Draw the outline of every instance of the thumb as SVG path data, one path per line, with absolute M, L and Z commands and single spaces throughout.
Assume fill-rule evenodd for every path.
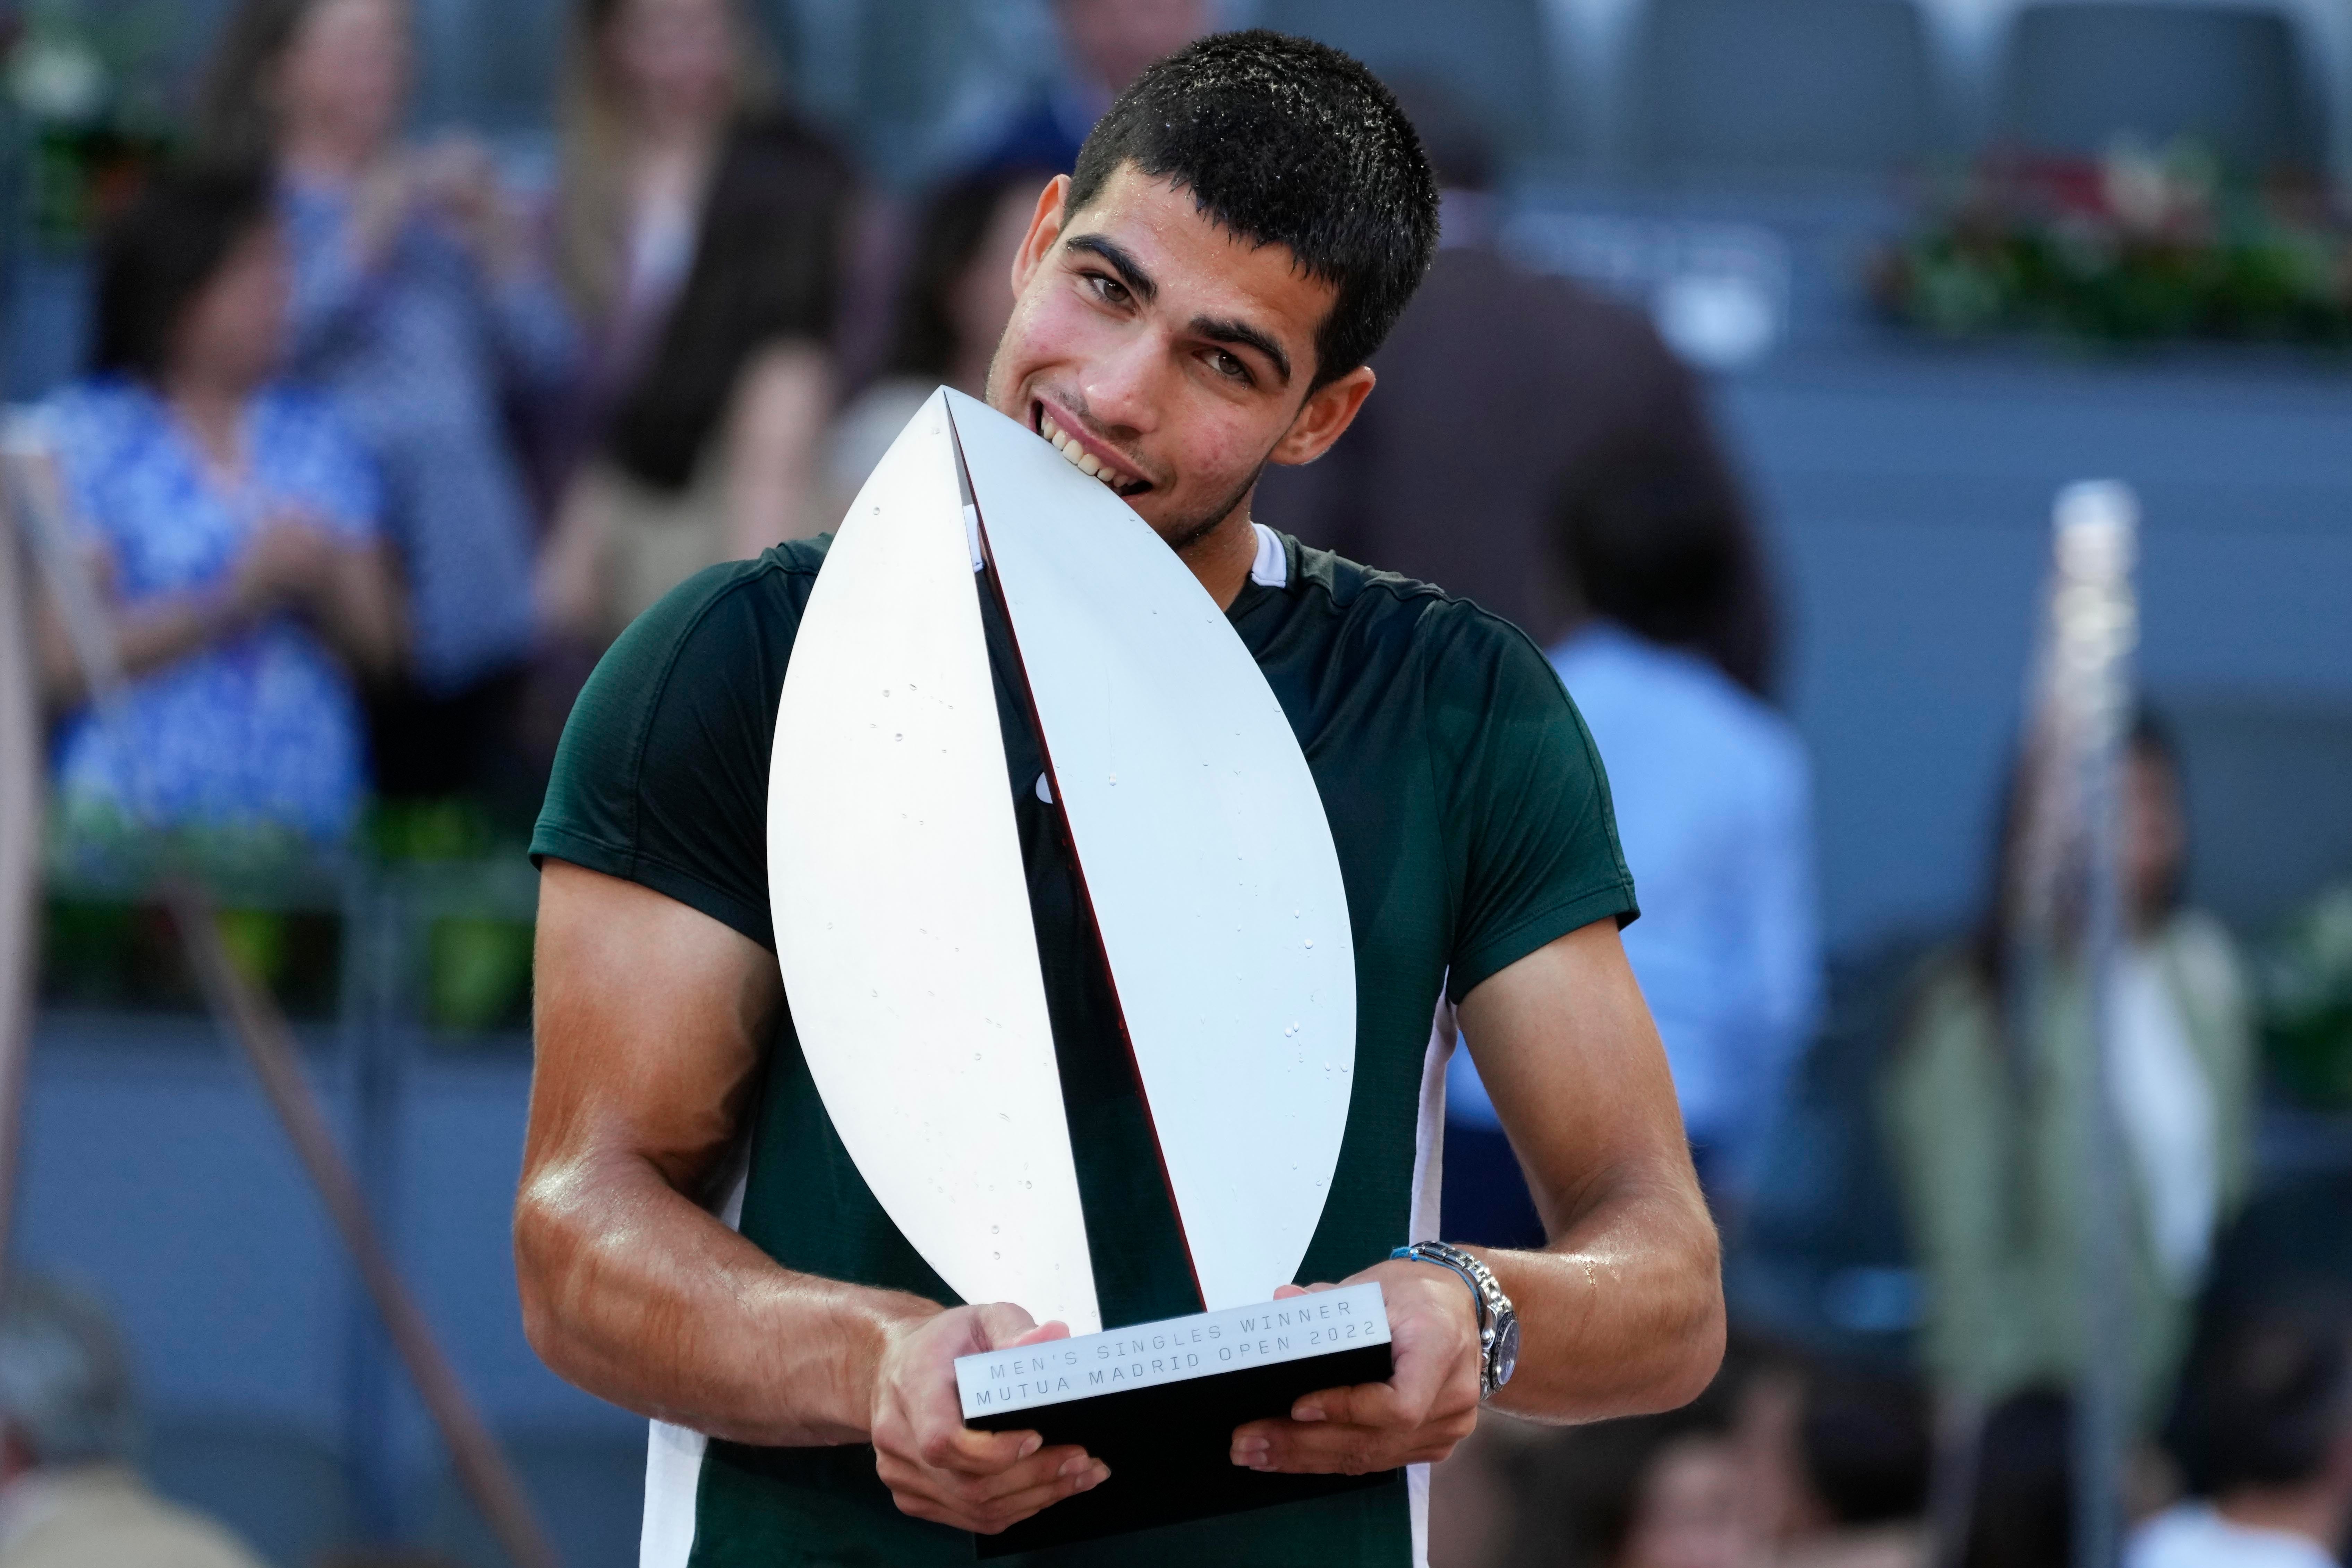
M 979 1305 L 973 1310 L 974 1336 L 984 1349 L 1005 1348 L 1037 1328 L 1036 1320 L 1024 1309 L 1009 1301 Z

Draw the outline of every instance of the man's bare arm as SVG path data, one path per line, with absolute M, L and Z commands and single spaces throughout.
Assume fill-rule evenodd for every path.
M 1524 1336 L 1516 1375 L 1493 1403 L 1517 1415 L 1557 1422 L 1587 1421 L 1676 1407 L 1702 1392 L 1721 1359 L 1724 1322 L 1717 1237 L 1697 1186 L 1661 1045 L 1611 921 L 1567 934 L 1483 983 L 1464 999 L 1459 1016 L 1483 1079 L 1525 1167 L 1549 1240 L 1540 1252 L 1475 1247 L 1512 1300 Z M 1433 1264 L 1388 1260 L 1353 1277 L 1381 1282 L 1391 1323 L 1395 1372 L 1388 1383 L 1312 1393 L 1293 1405 L 1292 1419 L 1255 1422 L 1235 1431 L 1232 1459 L 1257 1469 L 1360 1473 L 1444 1458 L 1475 1424 L 1480 1373 L 1475 1307 L 1461 1277 Z
M 535 1350 L 562 1376 L 614 1403 L 722 1437 L 775 1447 L 873 1441 L 879 1472 L 906 1512 L 972 1530 L 997 1530 L 1103 1478 L 1103 1468 L 1074 1448 L 1040 1449 L 1033 1435 L 965 1432 L 951 1375 L 953 1356 L 1044 1335 L 1016 1306 L 994 1305 L 948 1310 L 912 1295 L 861 1288 L 785 1270 L 707 1211 L 743 1122 L 765 1042 L 783 1000 L 774 956 L 721 923 L 644 887 L 551 860 L 542 874 L 535 978 L 537 1058 L 514 1237 L 526 1328 Z
M 1717 1233 L 1696 1182 L 1664 1049 L 1611 920 L 1569 933 L 1485 982 L 1464 999 L 1459 1015 L 1475 1065 L 1524 1167 L 1549 1242 L 1539 1253 L 1479 1249 L 1519 1313 L 1524 1339 L 1517 1375 L 1494 1404 L 1517 1415 L 1554 1421 L 1582 1421 L 1674 1408 L 1698 1395 L 1720 1363 L 1725 1325 Z

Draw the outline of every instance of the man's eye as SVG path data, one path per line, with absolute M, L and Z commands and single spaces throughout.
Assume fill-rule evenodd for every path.
M 1220 374 L 1233 380 L 1246 383 L 1253 379 L 1247 365 L 1230 352 L 1218 350 L 1211 353 L 1210 360 L 1213 368 Z
M 1110 304 L 1125 304 L 1130 296 L 1125 286 L 1117 280 L 1098 274 L 1088 274 L 1089 279 L 1100 299 Z

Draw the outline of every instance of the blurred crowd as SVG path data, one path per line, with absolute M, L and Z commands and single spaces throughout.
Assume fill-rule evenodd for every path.
M 405 0 L 238 0 L 206 63 L 185 150 L 110 217 L 98 244 L 89 372 L 34 411 L 39 463 L 132 681 L 114 710 L 91 708 L 65 601 L 40 606 L 56 812 L 67 837 L 157 826 L 289 837 L 330 854 L 354 838 L 370 802 L 463 798 L 526 824 L 584 672 L 635 616 L 697 570 L 830 527 L 918 403 L 942 382 L 978 395 L 1011 306 L 1008 264 L 1039 197 L 1118 87 L 1211 22 L 1202 0 L 1057 0 L 1064 71 L 915 202 L 887 196 L 792 102 L 740 0 L 574 0 L 551 189 L 517 191 L 476 142 L 404 138 L 415 20 Z M 2095 1206 L 2080 1132 L 2100 1097 L 2116 1107 L 2130 1231 L 2112 1316 L 2128 1340 L 2134 1568 L 2330 1562 L 2352 1510 L 2352 1374 L 2337 1260 L 2294 1245 L 2334 1198 L 2296 1194 L 2249 1209 L 2256 1065 L 2247 987 L 2226 932 L 2180 899 L 2186 829 L 2177 755 L 2153 714 L 2133 729 L 2124 774 L 2126 952 L 2105 1002 L 2118 1047 L 2102 1069 L 2074 913 L 2041 952 L 2021 952 L 2018 889 L 2036 758 L 2021 757 L 1978 928 L 1922 958 L 1861 1110 L 1906 1220 L 1924 1303 L 1916 1365 L 1749 1337 L 1709 1394 L 1685 1412 L 1562 1434 L 1492 1420 L 1439 1478 L 1433 1554 L 1443 1568 L 1573 1563 L 1600 1568 L 2033 1568 L 2068 1558 L 2074 1389 L 2094 1351 L 2083 1264 Z M 1550 654 L 1604 756 L 1643 912 L 1625 943 L 1664 1037 L 1704 1183 L 1735 1245 L 1824 1004 L 1806 752 L 1776 699 L 1780 620 L 1770 559 L 1696 378 L 1635 310 L 1507 260 L 1496 243 L 1493 158 L 1472 119 L 1430 82 L 1398 81 L 1445 188 L 1442 254 L 1376 365 L 1381 391 L 1324 463 L 1266 475 L 1257 516 L 1305 541 L 1460 592 L 1513 620 Z M 86 1302 L 26 1285 L 0 1314 L 0 1564 L 118 1561 L 30 1548 L 74 1509 L 137 1515 L 121 1357 Z M 1444 1234 L 1465 1243 L 1540 1244 L 1506 1129 L 1459 1052 L 1449 1085 Z M 173 1562 L 241 1562 L 223 1542 Z

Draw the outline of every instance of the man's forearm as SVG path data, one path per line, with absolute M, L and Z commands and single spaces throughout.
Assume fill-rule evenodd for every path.
M 646 1161 L 614 1156 L 596 1170 L 556 1168 L 528 1182 L 518 1204 L 515 1239 L 527 1333 L 541 1358 L 567 1380 L 625 1407 L 728 1439 L 768 1446 L 802 1446 L 864 1441 L 873 1415 L 873 1374 L 894 1331 L 941 1310 L 923 1299 L 789 1272 L 668 1185 Z
M 1702 1393 L 1720 1363 L 1725 1331 L 1717 1236 L 1703 1205 L 1680 1184 L 1627 1181 L 1596 1204 L 1542 1252 L 1477 1248 L 1513 1302 L 1523 1338 L 1516 1375 L 1492 1403 L 1513 1414 L 1545 1421 L 1582 1422 L 1675 1408 Z
M 1522 1342 L 1517 1374 L 1496 1403 L 1515 1413 L 1549 1421 L 1586 1421 L 1675 1407 L 1702 1393 L 1719 1363 L 1725 1330 L 1717 1238 L 1692 1167 L 1664 1053 L 1612 920 L 1603 918 L 1555 941 L 1476 986 L 1461 1004 L 1462 1025 L 1551 1239 L 1544 1250 L 1486 1255 L 1519 1316 Z

